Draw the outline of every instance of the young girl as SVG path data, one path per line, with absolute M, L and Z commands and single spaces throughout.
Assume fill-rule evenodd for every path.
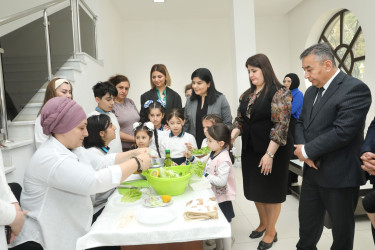
M 168 136 L 163 138 L 161 142 L 161 149 L 169 149 L 171 153 L 171 158 L 175 163 L 180 165 L 186 161 L 185 152 L 187 148 L 186 144 L 189 143 L 195 148 L 197 147 L 195 139 L 191 134 L 184 132 L 183 128 L 185 121 L 183 112 L 179 109 L 173 109 L 171 113 L 167 116 L 166 120 L 170 129 L 170 132 Z
M 160 131 L 168 130 L 168 127 L 164 124 L 162 124 L 162 120 L 164 119 L 165 113 L 165 103 L 159 99 L 156 102 L 149 100 L 145 102 L 144 107 L 146 109 L 147 115 L 148 120 L 153 123 L 154 127 Z
M 154 158 L 161 158 L 160 149 L 159 151 L 158 132 L 157 134 L 156 129 L 154 126 L 151 122 L 146 122 L 142 124 L 141 122 L 137 122 L 133 124 L 134 133 L 137 147 L 140 148 L 145 148 L 149 147 L 151 142 L 153 138 L 153 133 L 155 136 L 155 145 L 156 151 L 152 148 L 150 148 L 151 151 L 150 156 Z
M 211 184 L 220 208 L 228 221 L 230 223 L 235 214 L 233 209 L 232 202 L 235 198 L 236 192 L 236 187 L 231 158 L 228 149 L 231 143 L 231 132 L 225 124 L 221 123 L 218 123 L 207 129 L 207 144 L 211 151 L 210 158 L 207 162 L 204 176 L 206 177 Z M 231 238 L 216 239 L 216 249 L 222 249 L 226 250 L 231 249 Z
M 207 134 L 207 129 L 215 124 L 220 123 L 222 123 L 222 121 L 220 117 L 218 115 L 214 114 L 208 114 L 202 118 L 202 124 L 204 132 L 204 134 L 206 137 L 206 138 L 203 139 L 202 143 L 201 148 L 206 147 L 207 147 Z M 190 162 L 195 162 L 198 160 L 203 162 L 207 162 L 208 158 L 209 160 L 209 155 L 205 155 L 201 157 L 196 157 L 192 156 L 191 152 L 189 152 L 195 149 L 189 144 L 188 144 L 186 145 L 188 149 L 185 153 L 185 154 L 187 158 Z
M 222 123 L 222 120 L 218 115 L 214 114 L 208 114 L 202 118 L 202 124 L 204 132 L 204 134 L 206 137 L 202 142 L 201 147 L 202 148 L 207 146 L 207 129 L 217 123 Z
M 169 135 L 169 129 L 167 125 L 162 124 L 162 120 L 164 119 L 165 113 L 165 103 L 159 99 L 155 102 L 149 99 L 144 105 L 144 107 L 146 110 L 148 121 L 152 122 L 155 128 L 156 129 L 154 133 L 156 133 L 159 135 L 153 137 L 152 140 L 149 145 L 149 148 L 154 150 L 157 151 L 155 140 L 155 138 L 158 138 L 158 144 L 160 145 L 162 138 Z
M 116 136 L 115 132 L 117 127 L 113 125 L 109 116 L 102 114 L 99 115 L 95 115 L 87 118 L 87 126 L 88 136 L 83 139 L 83 145 L 89 153 L 102 156 L 107 155 L 109 149 L 108 145 Z M 91 196 L 93 204 L 94 210 L 93 223 L 101 213 L 109 197 L 115 189 L 111 189 L 105 192 L 96 194 Z M 107 158 L 102 157 L 102 162 L 97 164 L 95 170 L 101 170 L 102 166 L 106 166 L 105 162 Z

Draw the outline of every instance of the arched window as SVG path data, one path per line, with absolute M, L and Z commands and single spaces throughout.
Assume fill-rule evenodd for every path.
M 331 46 L 334 52 L 336 64 L 344 72 L 357 78 L 362 79 L 365 66 L 365 42 L 363 32 L 356 16 L 348 10 L 344 9 L 333 16 L 325 27 L 320 37 L 319 42 L 320 43 L 326 42 Z

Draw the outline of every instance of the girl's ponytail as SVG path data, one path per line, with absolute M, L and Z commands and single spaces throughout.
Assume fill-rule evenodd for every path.
M 159 148 L 158 136 L 158 132 L 156 128 L 154 128 L 155 143 L 158 155 L 159 155 L 159 158 L 161 158 L 161 156 Z

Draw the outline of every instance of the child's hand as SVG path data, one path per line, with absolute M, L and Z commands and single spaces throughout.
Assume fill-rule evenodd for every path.
M 191 152 L 188 150 L 187 149 L 184 153 L 184 156 L 188 159 L 190 159 L 192 156 Z
M 163 130 L 167 131 L 171 130 L 170 129 L 168 125 L 164 125 Z
M 195 150 L 194 149 L 194 148 L 191 143 L 185 143 L 186 146 L 189 151 Z
M 149 153 L 149 149 L 148 147 L 146 148 L 138 148 L 132 151 L 134 152 L 134 156 L 136 156 L 140 154 L 147 154 Z
M 148 153 L 142 153 L 144 154 L 140 154 L 136 157 L 139 159 L 141 166 L 142 170 L 146 170 L 150 168 L 151 164 L 151 159 Z

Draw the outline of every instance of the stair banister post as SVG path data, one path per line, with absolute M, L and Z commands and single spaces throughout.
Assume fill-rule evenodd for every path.
M 97 16 L 92 17 L 94 18 L 94 28 L 95 42 L 94 40 L 95 44 L 95 56 L 97 60 L 98 58 L 98 52 L 97 37 Z
M 80 10 L 79 6 L 80 2 L 80 0 L 74 0 L 76 5 L 76 22 L 77 32 L 77 36 L 78 52 L 81 53 L 82 51 L 81 39 L 80 24 L 80 16 L 79 14 Z
M 4 51 L 1 47 L 0 49 L 0 86 L 1 110 L 1 131 L 4 135 L 4 140 L 1 142 L 10 142 L 12 141 L 8 140 L 8 133 L 7 116 L 6 103 L 5 94 L 4 81 L 2 67 L 2 61 L 1 54 L 5 53 L 4 52 Z
M 78 0 L 70 0 L 71 9 L 72 15 L 72 19 L 73 47 L 74 49 L 73 58 L 76 58 L 78 53 L 82 51 L 81 46 L 80 32 L 79 17 L 79 4 Z
M 45 37 L 46 45 L 47 63 L 48 71 L 48 78 L 50 82 L 52 79 L 52 70 L 51 55 L 50 46 L 49 29 L 49 23 L 48 16 L 46 8 L 43 12 L 44 20 Z

